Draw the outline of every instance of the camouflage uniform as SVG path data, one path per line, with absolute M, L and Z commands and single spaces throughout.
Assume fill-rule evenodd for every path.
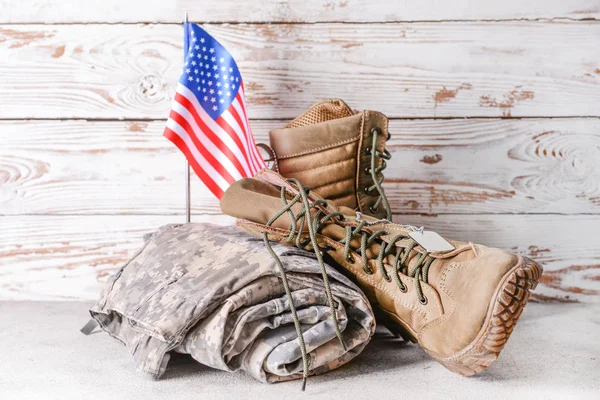
M 289 309 L 289 305 L 274 261 L 262 242 L 233 227 L 223 227 L 206 224 L 167 225 L 147 237 L 144 247 L 109 280 L 98 302 L 89 312 L 106 332 L 124 343 L 132 354 L 139 372 L 158 378 L 165 372 L 170 350 L 189 354 L 202 364 L 227 371 L 244 370 L 260 381 L 272 382 L 302 378 L 301 352 Z M 343 350 L 332 325 L 330 310 L 324 292 L 320 268 L 313 254 L 274 243 L 273 248 L 283 262 L 301 323 L 310 360 L 310 374 L 326 372 L 346 363 L 362 351 L 374 333 L 375 323 L 372 310 L 364 294 L 348 279 L 332 268 L 328 268 L 338 319 L 347 351 Z

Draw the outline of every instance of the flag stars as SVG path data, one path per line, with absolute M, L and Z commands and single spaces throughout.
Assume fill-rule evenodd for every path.
M 216 117 L 230 105 L 237 93 L 241 88 L 242 79 L 239 71 L 230 55 L 207 34 L 199 30 L 193 33 L 193 25 L 188 31 L 190 44 L 188 53 L 185 62 L 183 80 L 189 89 L 193 91 L 201 105 L 211 116 Z

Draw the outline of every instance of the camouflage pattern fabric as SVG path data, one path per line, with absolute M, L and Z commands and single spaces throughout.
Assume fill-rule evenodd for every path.
M 171 351 L 189 354 L 200 363 L 226 371 L 243 370 L 262 382 L 274 382 L 302 378 L 301 352 L 286 296 L 274 261 L 261 241 L 231 226 L 225 227 L 207 224 L 166 225 L 147 237 L 145 246 L 108 281 L 99 301 L 90 310 L 91 315 L 105 331 L 125 344 L 133 356 L 139 372 L 158 378 L 165 372 Z M 369 341 L 375 330 L 375 321 L 372 310 L 364 294 L 349 280 L 333 268 L 328 268 L 338 319 L 347 351 L 343 350 L 335 332 L 323 286 L 320 267 L 313 254 L 278 244 L 272 246 L 283 262 L 301 322 L 310 359 L 310 374 L 320 374 L 341 366 L 359 354 Z

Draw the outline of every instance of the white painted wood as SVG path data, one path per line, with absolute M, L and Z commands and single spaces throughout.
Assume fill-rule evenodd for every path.
M 96 299 L 102 282 L 141 246 L 143 235 L 164 224 L 183 222 L 183 215 L 175 216 L 10 216 L 0 217 L 1 230 L 0 235 L 0 300 L 24 300 Z M 466 240 L 504 248 L 533 258 L 543 263 L 546 272 L 536 292 L 541 299 L 558 297 L 561 301 L 600 301 L 600 255 L 598 251 L 600 216 L 494 215 L 448 215 L 433 217 L 395 215 L 396 222 L 426 226 L 451 238 Z M 193 220 L 223 224 L 232 223 L 230 217 L 203 215 L 194 216 Z
M 583 119 L 471 120 L 392 120 L 389 127 L 393 138 L 387 143 L 392 157 L 385 172 L 387 193 L 395 212 L 436 214 L 445 213 L 600 213 L 600 118 Z M 164 122 L 0 121 L 0 183 L 0 214 L 163 214 L 182 213 L 184 205 L 184 181 L 183 156 L 171 143 L 162 137 Z M 218 203 L 194 174 L 192 181 L 193 211 L 197 213 L 219 213 Z M 267 131 L 286 125 L 284 121 L 252 121 L 257 141 L 267 141 Z
M 391 124 L 393 139 L 390 143 L 392 158 L 386 171 L 387 181 L 386 189 L 393 201 L 394 212 L 415 213 L 598 213 L 600 205 L 600 119 L 529 119 L 520 121 L 506 120 L 447 120 L 399 121 Z
M 164 224 L 185 222 L 183 216 L 101 217 L 84 217 L 20 216 L 16 217 L 0 217 L 2 228 L 0 235 L 0 299 L 21 300 L 96 299 L 103 281 L 111 274 L 143 244 L 143 235 L 151 232 Z M 208 218 L 213 223 L 232 223 L 229 217 L 220 216 Z
M 326 24 L 306 25 L 283 24 L 269 25 L 210 25 L 206 27 L 234 54 L 244 75 L 247 91 L 249 113 L 252 118 L 293 118 L 317 99 L 338 96 L 348 101 L 353 107 L 375 109 L 395 117 L 520 116 L 600 116 L 600 24 L 592 22 L 546 23 L 537 22 L 457 23 Z M 8 25 L 0 26 L 0 118 L 165 118 L 181 66 L 182 27 L 175 25 Z
M 165 121 L 143 122 L 33 121 L 0 121 L 0 140 L 3 144 L 0 157 L 0 214 L 12 215 L 29 214 L 169 214 L 182 213 L 185 205 L 184 190 L 184 157 L 174 145 L 162 136 Z M 192 173 L 191 186 L 193 211 L 214 213 L 219 212 L 218 202 L 204 186 L 196 175 Z M 266 131 L 257 124 L 255 128 L 257 140 L 267 141 Z
M 428 226 L 450 237 L 506 248 L 544 262 L 546 270 L 537 298 L 597 302 L 600 298 L 600 219 L 600 24 L 599 0 L 481 1 L 304 0 L 243 2 L 227 0 L 216 2 L 103 1 L 0 0 L 0 80 L 0 120 L 0 144 L 0 299 L 38 300 L 93 299 L 108 276 L 141 245 L 143 235 L 166 223 L 184 221 L 183 157 L 161 134 L 181 65 L 183 12 L 188 9 L 191 20 L 215 23 L 204 26 L 232 52 L 244 73 L 250 116 L 258 120 L 252 123 L 258 140 L 321 98 L 340 96 L 356 108 L 380 110 L 392 117 L 567 117 L 569 118 L 392 120 L 389 147 L 393 157 L 386 172 L 386 188 L 398 222 Z M 217 203 L 194 176 L 192 188 L 195 220 L 231 224 L 231 219 L 221 215 Z M 130 24 L 156 21 L 158 25 Z M 51 119 L 27 122 L 24 118 Z M 120 122 L 115 119 L 148 120 Z
M 185 11 L 189 12 L 190 20 L 208 22 L 319 22 L 325 21 L 364 22 L 459 20 L 483 20 L 558 18 L 585 19 L 600 17 L 600 5 L 597 0 L 558 0 L 532 1 L 508 0 L 501 2 L 490 0 L 454 0 L 450 2 L 435 0 L 333 0 L 329 1 L 313 0 L 299 0 L 277 1 L 267 0 L 239 2 L 234 0 L 206 1 L 180 0 L 174 3 L 157 0 L 131 1 L 108 0 L 96 2 L 81 0 L 0 0 L 1 13 L 0 23 L 26 23 L 131 22 L 181 22 Z

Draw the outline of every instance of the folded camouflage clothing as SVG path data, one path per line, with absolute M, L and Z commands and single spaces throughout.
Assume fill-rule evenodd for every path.
M 233 227 L 223 227 L 207 224 L 166 225 L 147 237 L 142 249 L 109 280 L 98 302 L 90 310 L 91 315 L 105 331 L 125 344 L 135 360 L 139 372 L 158 378 L 165 372 L 170 351 L 189 354 L 197 361 L 208 366 L 227 371 L 243 370 L 262 382 L 274 382 L 301 378 L 303 369 L 301 349 L 288 302 L 276 264 L 262 242 Z M 344 346 L 339 341 L 334 328 L 319 265 L 313 254 L 274 243 L 272 247 L 282 262 L 297 311 L 310 361 L 309 374 L 320 374 L 341 366 L 361 352 L 374 332 L 375 322 L 372 310 L 364 294 L 348 279 L 332 268 L 327 267 L 337 318 Z

